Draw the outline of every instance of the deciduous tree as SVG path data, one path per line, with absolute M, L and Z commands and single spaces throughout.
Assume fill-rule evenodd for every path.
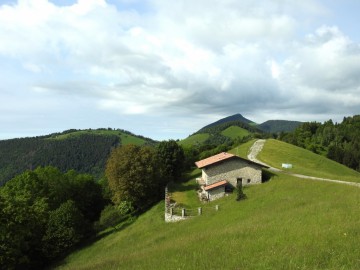
M 160 143 L 157 147 L 157 153 L 159 161 L 161 165 L 163 175 L 168 181 L 177 180 L 181 177 L 183 170 L 185 157 L 183 148 L 179 145 L 173 139 L 168 141 L 164 141 Z
M 109 186 L 113 194 L 112 200 L 116 205 L 122 201 L 129 201 L 136 209 L 144 209 L 161 197 L 163 193 L 164 182 L 161 176 L 157 156 L 155 149 L 148 146 L 125 145 L 117 148 L 113 150 L 108 160 L 106 168 L 106 174 Z

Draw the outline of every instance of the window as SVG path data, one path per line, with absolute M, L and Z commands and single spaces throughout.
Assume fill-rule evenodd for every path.
M 250 183 L 251 181 L 251 179 L 247 179 L 247 183 Z

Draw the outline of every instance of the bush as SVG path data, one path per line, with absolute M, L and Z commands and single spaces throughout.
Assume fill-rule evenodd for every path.
M 131 216 L 131 214 L 134 210 L 130 202 L 123 201 L 116 205 L 107 205 L 101 213 L 100 219 L 99 220 L 96 224 L 95 226 L 98 231 L 105 229 L 109 227 L 117 227 L 115 226 L 126 219 Z
M 244 194 L 243 189 L 241 184 L 240 183 L 237 187 L 237 193 L 236 200 L 239 201 L 247 198 L 246 194 Z
M 68 201 L 60 205 L 60 207 L 50 213 L 49 220 L 45 236 L 43 238 L 44 244 L 43 248 L 45 253 L 48 258 L 55 258 L 67 251 L 71 248 L 77 244 L 89 233 L 90 227 L 88 223 L 84 219 L 82 214 L 75 205 L 74 201 L 68 199 Z

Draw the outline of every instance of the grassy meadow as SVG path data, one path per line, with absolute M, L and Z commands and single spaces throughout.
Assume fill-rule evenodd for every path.
M 239 156 L 247 159 L 247 154 L 248 156 L 251 147 L 256 140 L 257 139 L 252 139 L 254 140 L 251 140 L 234 148 L 229 151 L 228 152 Z
M 204 133 L 200 134 L 195 134 L 190 136 L 185 139 L 180 141 L 179 144 L 185 147 L 189 147 L 193 145 L 201 144 L 202 143 L 208 139 L 210 135 L 207 133 Z
M 285 169 L 289 172 L 312 176 L 354 182 L 360 182 L 360 173 L 325 157 L 314 153 L 305 149 L 283 142 L 272 139 L 266 141 L 263 149 L 258 156 L 258 159 L 276 168 L 282 169 L 281 167 L 282 163 L 291 163 L 294 167 L 291 169 Z
M 209 204 L 204 205 L 204 214 L 182 222 L 168 224 L 164 223 L 164 202 L 161 202 L 142 215 L 132 224 L 122 230 L 109 232 L 110 233 L 91 245 L 73 253 L 61 262 L 56 269 L 199 269 L 360 269 L 360 259 L 358 251 L 360 240 L 360 188 L 331 183 L 297 179 L 288 175 L 280 174 L 265 184 L 248 187 L 243 190 L 249 198 L 237 203 L 234 194 L 217 201 L 221 208 L 217 213 Z
M 170 185 L 169 189 L 174 200 L 183 207 L 195 210 L 199 206 L 203 206 L 203 214 L 178 223 L 164 223 L 164 200 L 136 219 L 133 223 L 120 225 L 118 230 L 110 229 L 102 233 L 97 241 L 74 252 L 53 268 L 67 270 L 80 269 L 303 269 L 360 269 L 359 245 L 360 241 L 360 188 L 341 184 L 300 179 L 284 173 L 273 174 L 271 180 L 265 183 L 244 188 L 247 199 L 239 202 L 235 200 L 236 193 L 210 203 L 200 203 L 197 199 L 195 178 L 200 176 L 200 170 L 194 170 L 186 176 L 184 183 L 177 183 Z M 356 181 L 358 175 L 352 171 L 303 149 L 274 140 L 268 140 L 259 158 L 275 167 L 280 167 L 283 162 L 294 163 L 293 172 L 332 178 L 338 178 Z M 230 151 L 245 158 L 255 139 Z M 220 210 L 215 212 L 215 204 L 220 205 Z
M 236 139 L 238 137 L 242 138 L 250 134 L 251 133 L 247 130 L 243 128 L 236 126 L 231 126 L 221 132 L 221 134 L 232 139 Z
M 180 141 L 179 144 L 185 147 L 191 147 L 189 146 L 200 144 L 204 142 L 209 138 L 210 134 L 206 133 L 201 133 L 199 134 L 195 134 L 188 137 Z M 238 137 L 242 138 L 250 134 L 248 130 L 241 128 L 237 126 L 231 126 L 221 132 L 221 134 L 232 139 L 234 139 Z

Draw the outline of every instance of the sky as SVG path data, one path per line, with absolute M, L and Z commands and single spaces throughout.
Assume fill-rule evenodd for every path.
M 221 0 L 106 0 L 0 0 L 0 139 L 4 139 L 44 135 L 69 129 L 106 128 L 118 128 L 158 140 L 183 139 L 206 125 L 222 118 L 238 113 L 258 123 L 274 119 L 323 122 L 330 119 L 340 123 L 344 116 L 360 114 L 360 35 L 359 26 L 360 1 L 356 0 Z

